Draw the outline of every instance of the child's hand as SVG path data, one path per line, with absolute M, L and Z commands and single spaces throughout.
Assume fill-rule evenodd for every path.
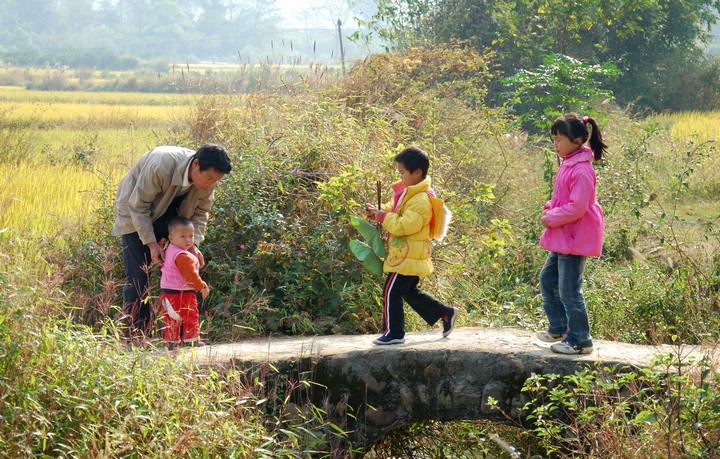
M 546 228 L 550 226 L 549 225 L 544 211 L 543 214 L 540 220 L 540 222 L 542 225 L 542 226 Z
M 206 299 L 208 297 L 209 293 L 209 286 L 206 285 L 200 292 L 202 297 L 202 299 Z
M 366 203 L 366 215 L 368 219 L 373 220 L 377 220 L 377 213 L 379 209 L 374 205 L 370 203 Z

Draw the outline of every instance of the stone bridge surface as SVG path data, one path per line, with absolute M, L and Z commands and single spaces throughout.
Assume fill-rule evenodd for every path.
M 548 344 L 535 339 L 534 333 L 510 328 L 456 328 L 448 338 L 442 338 L 439 329 L 408 333 L 404 344 L 385 346 L 371 344 L 376 335 L 340 335 L 305 337 L 271 337 L 236 343 L 211 345 L 183 354 L 198 364 L 223 369 L 257 370 L 270 364 L 281 373 L 310 374 L 314 389 L 310 401 L 319 406 L 329 407 L 337 415 L 343 415 L 346 408 L 352 412 L 347 429 L 352 432 L 352 444 L 366 452 L 391 429 L 409 422 L 428 420 L 448 421 L 452 420 L 505 419 L 487 402 L 491 396 L 506 413 L 517 416 L 526 400 L 521 388 L 531 374 L 555 374 L 563 376 L 584 368 L 605 367 L 621 369 L 649 367 L 654 356 L 668 353 L 698 360 L 712 351 L 717 361 L 717 349 L 709 350 L 691 346 L 646 346 L 607 341 L 595 340 L 595 353 L 588 355 L 570 356 L 551 353 Z

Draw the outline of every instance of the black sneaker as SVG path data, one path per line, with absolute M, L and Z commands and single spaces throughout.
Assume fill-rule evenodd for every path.
M 447 315 L 442 319 L 443 327 L 443 332 L 441 336 L 446 337 L 453 331 L 456 318 L 457 318 L 458 311 L 455 307 L 451 307 L 451 311 L 449 311 Z
M 380 345 L 384 345 L 401 344 L 405 342 L 405 338 L 394 338 L 387 336 L 383 335 L 378 338 L 374 340 L 373 341 L 374 344 Z

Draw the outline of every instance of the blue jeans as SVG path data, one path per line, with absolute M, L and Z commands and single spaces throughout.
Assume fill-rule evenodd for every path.
M 540 273 L 540 284 L 543 306 L 549 321 L 549 332 L 553 334 L 567 333 L 566 341 L 572 345 L 579 345 L 583 347 L 592 345 L 592 339 L 590 335 L 588 314 L 582 289 L 582 283 L 583 273 L 586 265 L 587 257 L 575 255 L 567 255 L 551 252 Z

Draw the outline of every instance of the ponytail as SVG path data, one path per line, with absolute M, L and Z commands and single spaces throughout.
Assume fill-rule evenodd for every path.
M 603 153 L 607 149 L 607 145 L 603 142 L 601 133 L 599 128 L 595 120 L 588 116 L 583 116 L 582 121 L 586 124 L 590 124 L 591 128 L 592 128 L 590 133 L 589 142 L 590 147 L 594 154 L 594 160 L 598 161 L 602 160 Z

